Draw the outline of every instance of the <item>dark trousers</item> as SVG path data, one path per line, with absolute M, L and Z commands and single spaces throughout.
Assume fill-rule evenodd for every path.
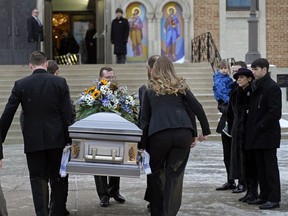
M 100 201 L 103 197 L 104 196 L 112 197 L 118 194 L 119 193 L 120 185 L 120 177 L 116 177 L 98 176 L 94 176 L 96 187 L 97 192 L 100 199 Z M 109 183 L 108 181 L 109 179 Z
M 117 64 L 125 64 L 126 62 L 126 55 L 124 54 L 118 54 L 116 55 L 117 59 Z
M 243 175 L 245 182 L 246 185 L 249 190 L 250 187 L 250 189 L 252 188 L 256 190 L 257 193 L 258 189 L 258 178 L 256 161 L 255 156 L 255 151 L 253 150 L 243 150 Z
M 48 214 L 51 216 L 60 216 L 64 215 L 65 203 L 66 196 L 65 185 L 63 178 L 59 174 L 60 167 L 63 148 L 53 149 L 34 152 L 28 153 L 26 155 L 29 172 L 34 205 L 35 211 L 37 216 L 47 216 Z M 49 200 L 49 196 L 48 181 L 50 182 L 51 192 L 51 200 L 49 209 L 48 211 Z
M 228 135 L 222 134 L 221 135 L 222 142 L 223 148 L 223 159 L 226 170 L 227 176 L 227 182 L 232 183 L 234 182 L 234 179 L 231 179 L 229 178 L 230 174 L 230 168 L 231 152 L 231 148 L 232 138 L 227 136 Z
M 255 156 L 257 167 L 259 181 L 260 189 L 260 198 L 271 202 L 280 202 L 281 200 L 280 178 L 279 173 L 277 155 L 277 149 L 259 149 L 255 150 Z
M 181 205 L 184 172 L 189 156 L 190 150 L 190 146 L 192 142 L 192 133 L 190 129 L 170 129 L 168 130 L 160 131 L 150 137 L 150 164 L 152 171 L 151 177 L 148 178 L 148 189 L 150 190 L 151 216 L 175 216 L 179 210 Z
M 6 205 L 6 201 L 2 190 L 1 183 L 0 184 L 0 216 L 8 216 L 7 208 Z

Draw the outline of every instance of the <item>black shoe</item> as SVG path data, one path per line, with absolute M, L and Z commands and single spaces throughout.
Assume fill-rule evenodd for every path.
M 252 202 L 258 199 L 259 195 L 258 197 L 258 193 L 250 193 L 246 198 L 245 200 L 244 198 L 242 202 L 249 203 L 247 202 Z
M 150 213 L 151 211 L 151 204 L 149 204 L 151 203 L 147 204 L 147 209 Z
M 69 216 L 70 214 L 70 212 L 65 208 L 64 212 L 65 216 Z
M 252 201 L 247 201 L 248 204 L 255 205 L 261 205 L 267 202 L 268 201 L 259 198 L 258 199 L 250 200 Z
M 222 186 L 215 189 L 218 191 L 225 190 L 232 190 L 236 188 L 236 184 L 234 183 L 226 183 Z
M 251 191 L 247 191 L 245 195 L 238 200 L 242 202 L 247 202 L 247 200 L 251 193 L 249 192 Z
M 241 193 L 246 191 L 246 187 L 244 185 L 238 184 L 236 188 L 234 189 L 233 189 L 232 193 Z
M 101 198 L 100 205 L 102 207 L 108 207 L 110 198 L 108 196 L 104 196 Z
M 126 201 L 124 197 L 118 193 L 119 194 L 117 194 L 113 196 L 114 200 L 120 203 L 124 203 Z
M 260 210 L 268 210 L 276 208 L 279 208 L 280 206 L 279 202 L 272 202 L 268 201 L 266 202 L 260 206 L 259 205 Z

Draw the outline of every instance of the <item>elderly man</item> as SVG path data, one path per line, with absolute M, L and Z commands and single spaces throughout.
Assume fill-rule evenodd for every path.
M 281 199 L 280 181 L 277 157 L 277 150 L 280 146 L 281 132 L 279 121 L 281 117 L 282 101 L 281 92 L 280 88 L 275 81 L 272 80 L 268 72 L 269 70 L 269 62 L 263 58 L 259 58 L 252 62 L 251 67 L 255 77 L 255 81 L 252 86 L 252 92 L 249 107 L 249 112 L 247 118 L 245 148 L 254 150 L 257 170 L 259 180 L 260 190 L 259 198 L 247 203 L 259 205 L 261 210 L 278 208 L 280 207 L 279 203 Z
M 123 203 L 126 201 L 123 196 L 121 196 L 119 192 L 120 186 L 120 177 L 115 177 L 99 176 L 94 176 L 97 192 L 100 199 L 100 206 L 102 207 L 106 207 L 109 205 L 109 201 L 111 197 L 113 197 L 115 201 L 120 202 L 118 203 Z M 115 75 L 113 69 L 109 67 L 104 67 L 100 69 L 99 78 L 99 80 L 111 80 L 115 79 Z
M 39 13 L 38 9 L 33 9 L 32 14 L 32 15 L 27 21 L 28 40 L 28 41 L 30 44 L 31 52 L 38 50 L 40 50 L 40 42 L 44 40 L 43 33 L 43 26 L 41 22 L 38 17 Z

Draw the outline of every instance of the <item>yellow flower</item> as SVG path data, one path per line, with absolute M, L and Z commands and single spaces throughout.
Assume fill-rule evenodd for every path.
M 105 85 L 109 82 L 106 80 L 102 79 L 100 82 L 104 85 Z
M 93 86 L 91 87 L 85 91 L 85 94 L 89 94 L 91 92 L 95 91 L 96 87 L 97 86 Z
M 92 95 L 93 98 L 96 99 L 100 97 L 101 93 L 99 90 L 97 90 L 93 92 Z

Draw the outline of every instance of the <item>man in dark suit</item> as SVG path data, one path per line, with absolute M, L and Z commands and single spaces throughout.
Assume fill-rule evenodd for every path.
M 25 114 L 25 119 L 23 125 L 24 149 L 26 155 L 35 210 L 37 216 L 44 216 L 48 215 L 49 194 L 48 187 L 48 182 L 50 183 L 51 191 L 51 199 L 49 209 L 49 216 L 63 216 L 65 208 L 65 193 L 64 180 L 60 177 L 59 172 L 63 148 L 67 143 L 71 143 L 68 132 L 68 127 L 71 122 L 72 109 L 70 99 L 69 89 L 65 79 L 51 74 L 47 70 L 47 56 L 42 52 L 36 51 L 31 54 L 29 66 L 33 73 L 26 77 L 15 82 L 11 95 L 1 117 L 0 122 L 3 143 L 4 142 L 15 113 L 20 103 Z
M 8 216 L 8 214 L 6 205 L 6 201 L 2 190 L 1 183 L 0 184 L 0 216 Z M 0 135 L 0 174 L 1 172 L 2 166 L 3 152 L 2 143 L 1 132 Z
M 117 8 L 116 11 L 116 18 L 112 21 L 111 30 L 111 43 L 114 44 L 114 53 L 117 57 L 117 64 L 125 64 L 126 61 L 127 47 L 128 38 L 130 29 L 128 20 L 121 15 L 123 15 L 123 11 L 121 8 Z
M 282 101 L 281 90 L 275 81 L 272 80 L 269 73 L 269 62 L 263 58 L 259 58 L 252 62 L 251 67 L 256 80 L 252 85 L 252 92 L 249 107 L 249 111 L 246 123 L 246 136 L 245 149 L 254 150 L 257 170 L 259 180 L 260 190 L 259 198 L 247 203 L 252 204 L 260 205 L 260 209 L 271 209 L 280 207 L 279 203 L 281 199 L 280 179 L 277 158 L 277 150 L 280 146 L 281 132 L 279 121 L 281 117 Z
M 124 197 L 119 193 L 120 187 L 120 177 L 116 177 L 98 176 L 94 176 L 96 187 L 97 192 L 100 199 L 100 206 L 103 207 L 107 207 L 109 204 L 110 197 L 113 197 L 115 201 L 116 201 L 120 203 L 124 203 L 126 201 Z M 107 80 L 107 81 L 115 79 L 115 75 L 113 69 L 109 67 L 104 67 L 100 69 L 99 78 L 99 80 Z
M 33 9 L 32 14 L 32 15 L 27 21 L 28 38 L 28 42 L 30 43 L 31 52 L 38 50 L 40 50 L 40 42 L 44 40 L 43 31 L 43 26 L 38 17 L 39 13 L 40 12 L 36 9 Z

